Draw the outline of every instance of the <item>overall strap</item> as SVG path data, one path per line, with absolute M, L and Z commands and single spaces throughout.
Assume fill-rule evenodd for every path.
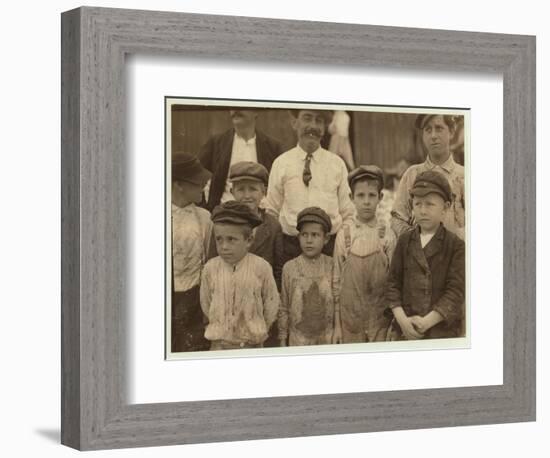
M 345 250 L 345 254 L 346 258 L 348 257 L 350 252 L 351 246 L 351 233 L 350 226 L 346 224 L 343 225 L 344 234 Z

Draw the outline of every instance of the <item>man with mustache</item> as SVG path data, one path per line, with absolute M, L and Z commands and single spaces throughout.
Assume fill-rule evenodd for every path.
M 345 221 L 351 221 L 354 214 L 354 207 L 350 197 L 350 190 L 347 179 L 347 167 L 340 157 L 321 147 L 320 142 L 332 117 L 332 111 L 309 109 L 290 110 L 292 128 L 296 132 L 298 140 L 297 146 L 279 156 L 273 163 L 269 180 L 265 209 L 279 219 L 283 232 L 283 263 L 300 255 L 301 251 L 296 227 L 298 213 L 308 207 L 318 206 L 327 213 L 331 221 L 330 240 L 323 246 L 323 253 L 332 256 L 334 248 L 335 235 Z
M 413 217 L 409 192 L 412 188 L 417 175 L 425 171 L 433 170 L 445 175 L 451 187 L 452 195 L 451 206 L 443 221 L 445 227 L 464 239 L 465 215 L 464 167 L 454 161 L 450 145 L 455 132 L 456 124 L 453 116 L 436 114 L 422 114 L 417 117 L 415 125 L 421 132 L 423 144 L 427 152 L 427 157 L 424 163 L 412 165 L 404 172 L 397 190 L 392 211 L 391 226 L 398 237 L 414 226 L 415 222 Z
M 229 111 L 233 127 L 224 133 L 212 136 L 202 148 L 199 157 L 203 166 L 212 173 L 212 178 L 205 190 L 206 203 L 205 207 L 210 211 L 219 204 L 233 199 L 231 192 L 231 185 L 228 180 L 228 174 L 230 166 L 238 162 L 247 161 L 257 162 L 265 167 L 269 171 L 275 158 L 282 152 L 282 147 L 279 142 L 256 129 L 256 121 L 259 111 L 257 110 L 238 107 Z

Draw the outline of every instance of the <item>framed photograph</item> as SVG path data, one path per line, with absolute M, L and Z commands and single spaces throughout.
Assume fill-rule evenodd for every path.
M 82 450 L 146 446 L 527 421 L 535 420 L 535 38 L 524 36 L 82 7 L 62 14 L 62 444 Z M 345 320 L 347 309 L 359 302 L 347 285 L 348 239 L 345 228 L 363 213 L 356 200 L 357 189 L 374 187 L 377 208 L 362 215 L 371 225 L 384 276 L 412 270 L 397 263 L 414 259 L 396 236 L 395 251 L 383 258 L 386 236 L 395 232 L 396 203 L 387 204 L 394 184 L 404 190 L 411 213 L 400 219 L 410 225 L 423 256 L 444 228 L 463 249 L 463 281 L 453 302 L 462 320 L 450 320 L 445 308 L 438 311 L 439 321 L 428 329 L 410 317 L 427 317 L 404 302 L 390 304 L 387 323 L 356 325 L 361 340 L 345 340 L 360 319 Z M 296 286 L 293 260 L 322 260 L 332 242 L 342 253 L 341 297 L 322 295 L 321 281 Z M 405 189 L 408 168 L 437 159 L 441 141 L 428 139 L 438 130 L 446 135 L 444 155 L 463 169 L 462 197 L 442 173 L 415 176 Z M 265 213 L 271 215 L 285 245 L 296 252 L 277 265 L 252 251 Z M 434 194 L 442 204 L 437 231 L 431 236 L 429 220 L 410 205 Z M 243 145 L 224 155 L 208 147 L 225 134 Z M 321 340 L 312 337 L 320 321 L 317 306 L 322 302 L 331 331 Z M 461 322 L 454 335 L 432 335 L 428 332 L 446 321 Z M 240 314 L 237 302 L 249 312 L 232 328 L 218 324 L 230 312 Z M 397 283 L 398 292 L 421 283 L 416 279 Z M 317 249 L 305 242 L 316 230 L 321 238 Z M 254 121 L 254 134 L 239 135 L 247 121 Z M 191 202 L 197 218 L 179 217 Z M 274 150 L 270 163 L 264 163 L 266 141 Z M 395 313 L 401 307 L 412 328 L 408 329 Z M 242 239 L 237 258 L 227 244 Z M 251 274 L 235 280 L 246 261 Z M 236 299 L 250 293 L 259 303 Z M 452 213 L 456 228 L 442 221 Z M 287 155 L 300 147 L 304 157 Z M 360 247 L 371 255 L 369 240 Z M 322 278 L 334 283 L 334 271 Z M 259 193 L 252 200 L 241 193 Z M 202 234 L 186 240 L 185 233 Z
M 415 349 L 467 348 L 470 344 L 466 291 L 467 179 L 470 127 L 470 109 L 370 106 L 166 97 L 166 178 L 166 229 L 166 298 L 166 359 L 297 354 Z M 460 252 L 443 255 L 445 243 L 433 243 L 424 257 L 412 249 L 398 251 L 393 271 L 390 267 L 399 236 L 415 226 L 411 194 L 416 177 L 423 172 L 435 172 L 448 181 L 449 205 L 443 207 L 445 226 L 459 237 Z M 421 277 L 444 271 L 432 299 L 425 303 L 449 303 L 447 320 L 429 331 L 405 338 L 387 303 L 392 303 L 394 294 L 404 297 L 412 293 L 403 291 L 405 271 L 417 271 L 421 296 L 427 295 Z M 229 246 L 222 250 L 223 236 L 217 233 L 228 225 L 216 221 L 216 215 L 231 201 L 246 204 L 262 221 L 252 230 L 251 240 L 235 260 L 234 248 Z M 314 205 L 328 215 L 331 227 L 317 248 L 309 249 L 297 226 L 299 212 Z M 248 254 L 258 256 L 268 262 L 273 295 L 262 286 L 254 295 L 251 279 L 261 284 L 266 280 L 243 267 L 248 262 L 259 263 Z M 308 185 L 303 182 L 304 159 L 300 157 L 296 164 L 291 159 L 308 147 L 308 142 L 314 145 Z M 419 206 L 427 190 L 439 190 L 431 185 L 420 190 Z M 446 259 L 444 268 L 432 264 L 437 256 Z M 218 283 L 227 266 L 232 272 L 222 284 Z M 241 279 L 232 271 L 240 268 L 246 273 Z M 327 262 L 320 273 L 314 265 Z M 433 228 L 444 221 L 433 220 Z M 179 162 L 185 156 L 185 169 Z M 429 312 L 417 310 L 424 316 Z

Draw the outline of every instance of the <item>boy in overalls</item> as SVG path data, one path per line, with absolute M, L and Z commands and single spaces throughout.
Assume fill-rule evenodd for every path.
M 351 343 L 384 341 L 389 325 L 389 319 L 384 315 L 385 305 L 383 300 L 385 283 L 388 275 L 389 264 L 395 245 L 395 235 L 376 215 L 377 207 L 382 197 L 383 171 L 375 165 L 363 165 L 352 171 L 348 176 L 352 201 L 355 205 L 356 213 L 352 224 L 344 224 L 336 238 L 334 256 L 335 265 L 333 279 L 335 302 L 335 330 L 333 343 Z

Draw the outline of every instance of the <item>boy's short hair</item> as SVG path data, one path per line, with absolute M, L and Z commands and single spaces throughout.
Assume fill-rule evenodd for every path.
M 332 224 L 329 216 L 325 211 L 318 207 L 308 207 L 299 212 L 297 218 L 297 223 L 296 227 L 299 232 L 303 224 L 308 223 L 316 223 L 321 225 L 326 233 L 330 233 L 332 228 Z
M 268 186 L 269 173 L 264 166 L 258 163 L 250 161 L 241 161 L 232 165 L 229 170 L 228 180 L 233 183 L 244 180 L 255 181 L 264 184 L 264 186 Z
M 247 205 L 234 201 L 229 201 L 215 207 L 212 212 L 211 219 L 214 224 L 219 223 L 225 224 L 242 225 L 250 227 L 251 229 L 257 227 L 263 223 L 262 219 L 251 210 Z
M 362 165 L 351 171 L 348 175 L 348 181 L 351 191 L 353 197 L 354 194 L 355 186 L 358 182 L 362 181 L 375 180 L 378 185 L 378 192 L 380 193 L 384 186 L 384 178 L 383 171 L 378 167 L 374 165 Z
M 423 197 L 431 193 L 435 193 L 441 196 L 445 202 L 451 202 L 453 194 L 449 183 L 446 177 L 440 173 L 432 170 L 418 174 L 410 191 L 411 198 L 415 196 Z
M 234 224 L 222 222 L 217 222 L 219 223 L 214 223 L 214 227 L 218 225 L 220 225 L 229 224 L 238 228 L 242 234 L 244 239 L 247 239 L 251 237 L 253 233 L 253 229 L 250 225 L 246 224 Z
M 433 114 L 422 114 L 418 115 L 415 121 L 415 125 L 418 129 L 422 130 L 430 119 L 435 116 L 438 116 L 438 114 L 431 113 Z M 450 131 L 455 131 L 456 125 L 455 117 L 451 115 L 441 115 L 445 124 L 447 125 Z

